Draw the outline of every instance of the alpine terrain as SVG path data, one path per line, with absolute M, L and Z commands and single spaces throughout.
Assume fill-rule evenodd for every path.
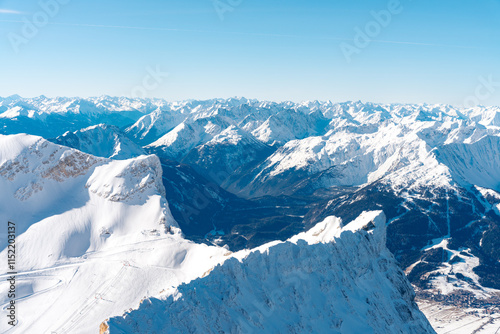
M 105 96 L 85 99 L 12 96 L 0 99 L 0 221 L 16 223 L 16 286 L 17 326 L 0 322 L 1 333 L 93 333 L 168 333 L 202 332 L 227 333 L 270 332 L 305 333 L 495 333 L 500 324 L 500 107 L 459 108 L 448 105 L 408 104 L 381 104 L 357 102 L 272 102 L 237 98 L 171 102 L 160 99 L 135 99 Z M 10 271 L 5 260 L 1 263 L 0 302 L 4 311 L 9 306 Z M 8 258 L 7 227 L 0 231 L 1 258 Z

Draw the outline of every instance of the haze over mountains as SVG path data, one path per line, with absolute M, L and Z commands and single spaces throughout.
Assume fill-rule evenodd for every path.
M 350 301 L 353 297 L 357 303 L 374 292 L 344 298 L 354 312 L 341 313 L 338 287 L 333 287 L 322 267 L 344 272 L 350 264 L 345 262 L 348 252 L 374 260 L 384 258 L 390 263 L 387 276 L 379 276 L 379 268 L 371 268 L 377 284 L 390 284 L 385 280 L 399 276 L 396 263 L 422 296 L 465 294 L 482 306 L 498 299 L 500 271 L 500 107 L 457 108 L 446 105 L 414 105 L 349 102 L 271 102 L 243 99 L 171 102 L 163 100 L 104 97 L 86 99 L 41 97 L 26 99 L 15 96 L 0 99 L 0 134 L 0 145 L 1 219 L 18 221 L 20 244 L 27 257 L 19 260 L 25 275 L 25 304 L 37 309 L 48 295 L 73 294 L 91 279 L 87 293 L 75 307 L 86 310 L 85 317 L 67 311 L 60 321 L 63 330 L 95 327 L 108 317 L 137 306 L 142 297 L 158 297 L 162 301 L 148 301 L 124 320 L 115 317 L 109 322 L 111 333 L 123 326 L 128 329 L 145 322 L 153 311 L 164 309 L 188 312 L 197 303 L 205 307 L 218 297 L 231 298 L 232 304 L 218 303 L 214 306 L 222 315 L 240 311 L 248 294 L 255 294 L 241 265 L 262 274 L 262 299 L 276 286 L 275 276 L 308 262 L 309 274 L 336 303 L 331 312 L 343 319 L 364 317 Z M 385 213 L 387 238 L 359 242 L 359 249 L 347 249 L 347 238 L 363 238 L 369 218 L 355 231 L 331 236 L 323 246 L 308 242 L 280 243 L 334 216 L 348 224 L 366 211 L 381 211 Z M 284 313 L 283 305 L 293 305 L 316 288 L 312 283 L 294 295 L 282 290 L 286 303 L 271 302 L 270 309 Z M 414 332 L 432 331 L 412 304 L 411 293 L 404 292 L 401 300 L 415 321 Z M 402 327 L 406 320 L 390 318 L 393 328 L 371 322 L 374 333 L 411 331 Z M 299 307 L 298 314 L 308 314 L 306 322 L 286 318 L 279 325 L 307 329 L 314 317 Z M 58 311 L 46 312 L 46 320 L 28 319 L 26 323 L 44 330 L 53 330 L 49 323 Z M 145 271 L 150 279 L 123 301 L 118 299 Z M 147 328 L 170 328 L 178 319 L 169 313 Z M 245 293 L 213 287 L 230 275 L 229 283 L 247 288 Z M 238 252 L 242 255 L 215 269 L 207 277 L 191 282 Z M 338 251 L 339 262 L 332 264 L 317 254 Z M 346 296 L 351 296 L 357 283 L 346 280 Z M 269 260 L 276 273 L 257 269 Z M 248 250 L 267 244 L 265 252 L 248 254 Z M 363 272 L 364 264 L 352 265 L 356 273 Z M 337 326 L 321 317 L 320 326 Z M 193 328 L 206 325 L 208 320 L 199 319 Z M 348 333 L 341 320 L 336 331 Z M 202 296 L 192 295 L 194 287 L 204 291 Z M 249 326 L 266 325 L 265 317 Z M 70 297 L 61 297 L 61 305 L 70 304 Z M 217 326 L 230 326 L 223 316 Z M 389 308 L 397 307 L 389 301 L 379 301 Z M 396 260 L 381 246 L 384 242 Z M 107 309 L 105 318 L 96 310 Z M 106 260 L 114 265 L 105 270 Z M 375 317 L 387 311 L 381 307 Z

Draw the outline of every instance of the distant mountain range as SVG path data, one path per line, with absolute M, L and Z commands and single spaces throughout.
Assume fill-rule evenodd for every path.
M 445 294 L 467 292 L 479 301 L 494 297 L 500 288 L 500 107 L 456 108 L 448 105 L 382 104 L 355 102 L 335 103 L 331 102 L 277 103 L 240 98 L 174 102 L 157 99 L 130 99 L 104 96 L 90 99 L 41 97 L 28 99 L 12 96 L 0 99 L 0 135 L 25 133 L 46 138 L 22 135 L 1 137 L 0 178 L 4 182 L 2 219 L 18 219 L 25 239 L 32 233 L 51 233 L 35 226 L 52 216 L 86 209 L 96 196 L 124 206 L 125 217 L 119 208 L 108 228 L 90 213 L 78 214 L 76 231 L 54 236 L 54 245 L 67 245 L 75 233 L 82 233 L 84 242 L 68 255 L 65 246 L 57 250 L 47 249 L 46 259 L 35 262 L 25 270 L 57 265 L 69 258 L 80 257 L 119 238 L 121 231 L 168 234 L 179 227 L 186 238 L 224 252 L 222 246 L 234 252 L 261 246 L 270 242 L 285 241 L 332 216 L 351 222 L 365 211 L 383 211 L 387 219 L 387 246 L 408 278 L 421 293 L 438 292 Z M 194 302 L 191 295 L 181 302 L 168 301 L 169 307 L 185 309 Z M 94 230 L 100 227 L 111 234 L 104 244 Z M 139 218 L 148 205 L 147 217 L 155 212 L 165 218 Z M 131 239 L 112 242 L 114 246 L 131 244 Z M 31 201 L 30 210 L 23 214 L 21 208 Z M 121 320 L 111 320 L 110 327 L 121 324 Z M 182 282 L 199 277 L 194 273 Z M 153 205 L 150 199 L 156 196 L 159 202 Z M 56 188 L 46 179 L 58 181 Z M 229 271 L 240 270 L 231 263 Z M 179 290 L 191 289 L 189 284 Z

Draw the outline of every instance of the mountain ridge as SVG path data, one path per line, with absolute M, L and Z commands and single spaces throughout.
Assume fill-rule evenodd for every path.
M 339 219 L 331 216 L 308 231 L 304 232 L 284 242 L 264 245 L 252 251 L 244 251 L 214 268 L 207 276 L 180 286 L 162 299 L 150 299 L 143 301 L 137 310 L 128 312 L 124 316 L 112 318 L 106 322 L 110 333 L 130 333 L 159 332 L 180 333 L 199 331 L 234 333 L 244 332 L 267 331 L 279 332 L 285 330 L 290 333 L 315 332 L 350 333 L 435 333 L 413 301 L 414 295 L 411 287 L 385 247 L 385 217 L 382 212 L 364 212 L 354 221 L 344 227 Z M 237 282 L 226 287 L 224 283 L 228 277 Z M 147 321 L 155 313 L 155 322 Z

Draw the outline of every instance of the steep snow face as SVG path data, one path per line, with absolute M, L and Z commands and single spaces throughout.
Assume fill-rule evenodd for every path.
M 189 122 L 184 122 L 175 127 L 174 129 L 153 143 L 147 146 L 146 148 L 156 152 L 161 152 L 161 155 L 176 160 L 181 160 L 193 149 L 197 146 L 205 143 L 209 141 L 215 136 L 231 125 L 228 121 L 219 117 L 212 117 L 210 118 L 201 118 L 191 123 Z
M 216 180 L 219 184 L 237 170 L 248 164 L 258 162 L 266 158 L 274 150 L 257 139 L 249 133 L 228 121 L 225 116 L 217 115 L 208 117 L 199 118 L 192 122 L 183 122 L 161 138 L 146 147 L 149 152 L 154 153 L 163 158 L 179 161 L 190 165 L 209 179 L 214 179 L 215 174 L 224 175 L 221 180 Z
M 279 237 L 284 239 L 332 214 L 350 221 L 363 210 L 385 209 L 390 221 L 388 245 L 404 268 L 415 268 L 409 274 L 413 283 L 432 288 L 432 281 L 427 274 L 448 259 L 441 257 L 433 263 L 424 260 L 429 256 L 428 246 L 446 239 L 450 252 L 469 248 L 480 264 L 472 269 L 472 262 L 465 267 L 478 275 L 480 285 L 499 288 L 498 224 L 500 220 L 498 200 L 487 203 L 485 194 L 498 189 L 499 153 L 498 107 L 481 107 L 460 109 L 444 105 L 408 105 L 353 102 L 339 103 L 311 101 L 300 103 L 285 102 L 279 103 L 241 99 L 175 102 L 107 97 L 84 99 L 42 97 L 28 100 L 15 96 L 0 101 L 0 133 L 32 133 L 49 138 L 104 122 L 125 128 L 128 136 L 142 145 L 157 142 L 146 150 L 173 160 L 164 169 L 181 181 L 164 181 L 181 212 L 196 203 L 206 208 L 222 208 L 217 217 L 236 217 L 218 225 L 216 216 L 200 210 L 197 215 L 188 215 L 190 224 L 200 216 L 210 217 L 204 221 L 208 226 L 217 225 L 217 243 L 246 239 L 240 245 L 256 245 Z M 73 261 L 83 248 L 101 247 L 81 226 L 116 226 L 112 230 L 121 231 L 114 222 L 122 221 L 132 227 L 132 213 L 117 214 L 120 204 L 140 214 L 139 203 L 151 203 L 146 215 L 148 221 L 160 221 L 161 194 L 154 160 L 142 157 L 125 161 L 123 165 L 74 150 L 48 148 L 46 152 L 35 144 L 18 137 L 14 142 L 4 141 L 1 146 L 11 147 L 3 152 L 1 170 L 4 203 L 0 215 L 1 219 L 17 219 L 21 234 L 36 222 L 60 215 L 67 221 L 75 221 L 85 240 L 94 240 L 68 252 L 54 249 L 58 261 Z M 102 247 L 114 247 L 113 240 L 118 244 L 134 239 L 142 218 L 134 218 L 135 228 L 131 234 L 104 233 Z M 248 197 L 273 195 L 277 197 L 254 198 L 232 205 L 226 195 L 222 201 L 212 194 L 220 186 L 228 191 Z M 88 152 L 121 158 L 110 136 L 105 147 L 79 147 Z M 76 214 L 93 206 L 110 214 L 97 216 L 85 211 L 82 215 L 89 218 L 90 224 L 68 215 L 73 209 Z M 162 228 L 149 228 L 140 231 L 141 237 L 152 238 Z M 72 233 L 63 232 L 68 244 L 80 238 L 70 238 Z M 454 279 L 451 270 L 442 279 Z M 33 158 L 41 153 L 43 165 Z M 178 173 L 180 163 L 190 164 Z M 261 219 L 256 222 L 248 208 Z M 222 171 L 225 177 L 210 176 Z M 206 206 L 205 197 L 214 203 Z M 193 184 L 204 178 L 201 186 Z M 273 207 L 274 215 L 265 207 Z M 200 191 L 210 193 L 200 197 Z M 201 225 L 191 224 L 193 230 Z
M 410 187 L 415 188 L 432 185 L 440 185 L 451 181 L 447 168 L 438 162 L 425 141 L 419 138 L 418 133 L 419 129 L 411 130 L 402 125 L 392 124 L 387 124 L 374 133 L 360 133 L 343 130 L 336 132 L 332 131 L 324 137 L 311 137 L 301 140 L 290 141 L 263 162 L 256 171 L 256 176 L 252 179 L 250 184 L 243 188 L 243 193 L 252 196 L 259 196 L 281 190 L 283 186 L 279 184 L 280 180 L 287 183 L 296 182 L 301 178 L 322 173 L 319 186 L 323 187 L 340 186 L 357 186 L 383 179 L 393 187 L 400 189 Z M 288 175 L 296 175 L 296 179 L 290 179 Z
M 81 152 L 53 144 L 39 137 L 22 135 L 6 136 L 0 135 L 0 173 L 2 184 L 2 191 L 0 195 L 5 197 L 2 203 L 7 209 L 12 202 L 23 204 L 31 202 L 26 211 L 33 205 L 37 207 L 45 207 L 49 198 L 41 195 L 42 192 L 53 192 L 53 196 L 58 196 L 55 187 L 62 185 L 71 185 L 77 180 L 91 172 L 96 165 L 103 164 L 105 160 L 88 155 Z M 5 214 L 11 210 L 1 210 Z M 36 199 L 32 198 L 36 195 Z
M 190 110 L 185 104 L 178 105 L 174 104 L 171 105 L 166 103 L 158 107 L 155 111 L 143 116 L 132 125 L 128 127 L 126 131 L 131 137 L 144 144 L 148 144 L 159 138 L 164 134 L 170 131 L 188 117 Z
M 34 269 L 52 265 L 61 260 L 80 256 L 89 251 L 95 251 L 117 243 L 140 240 L 142 230 L 165 230 L 165 224 L 169 225 L 174 224 L 164 197 L 164 189 L 161 181 L 162 171 L 158 158 L 151 156 L 144 156 L 124 161 L 114 161 L 89 155 L 73 149 L 53 144 L 39 137 L 22 135 L 8 136 L 1 135 L 0 140 L 0 208 L 0 220 L 16 222 L 19 244 L 26 245 L 18 257 L 20 270 Z M 6 240 L 2 237 L 1 248 L 6 247 Z
M 143 117 L 132 126 L 128 128 L 127 132 L 137 138 L 147 141 L 147 138 L 162 137 L 158 134 L 167 134 L 163 140 L 159 140 L 152 144 L 153 146 L 168 145 L 173 137 L 180 131 L 175 126 L 180 125 L 184 128 L 189 125 L 195 128 L 199 128 L 198 122 L 204 126 L 207 121 L 212 119 L 212 123 L 220 125 L 221 120 L 225 120 L 227 124 L 218 129 L 216 128 L 211 131 L 203 131 L 209 133 L 213 136 L 224 130 L 230 125 L 236 125 L 245 131 L 250 132 L 259 140 L 266 144 L 273 145 L 281 145 L 290 140 L 323 133 L 328 121 L 319 110 L 308 111 L 288 103 L 279 104 L 267 102 L 261 102 L 242 99 L 236 100 L 231 99 L 227 100 L 196 101 L 189 106 L 185 105 L 179 110 L 158 111 Z M 172 132 L 171 136 L 167 135 Z
M 498 187 L 498 172 L 500 168 L 498 157 L 500 131 L 494 128 L 489 129 L 459 120 L 452 122 L 411 122 L 411 115 L 396 122 L 384 122 L 376 125 L 372 128 L 345 126 L 330 131 L 325 135 L 290 141 L 270 156 L 254 170 L 249 184 L 239 184 L 242 194 L 248 196 L 260 196 L 282 191 L 283 187 L 304 177 L 322 174 L 318 182 L 318 187 L 343 186 L 359 186 L 382 179 L 395 190 L 410 189 L 419 189 L 427 187 L 447 187 L 461 181 L 470 184 L 476 184 L 494 189 Z M 493 156 L 486 162 L 484 156 Z
M 467 144 L 461 143 L 451 143 L 443 146 L 438 149 L 437 154 L 440 160 L 448 166 L 454 175 L 455 179 L 460 180 L 466 183 L 500 191 L 500 136 L 486 136 L 475 142 Z
M 146 295 L 159 295 L 161 290 L 199 276 L 225 258 L 226 249 L 194 244 L 183 239 L 165 201 L 161 166 L 156 156 L 141 156 L 133 159 L 118 161 L 95 157 L 76 150 L 54 144 L 39 137 L 24 135 L 0 136 L 0 219 L 5 222 L 10 221 L 16 224 L 16 250 L 17 292 L 16 306 L 24 311 L 19 312 L 19 324 L 13 329 L 5 322 L 0 323 L 0 332 L 25 333 L 90 333 L 95 331 L 102 319 L 137 304 Z M 7 297 L 8 284 L 6 262 L 0 266 L 0 305 L 4 308 L 9 301 Z M 1 256 L 7 257 L 7 237 L 2 231 L 0 242 Z
M 488 108 L 480 107 L 479 106 L 469 110 L 469 117 L 480 124 L 487 126 L 493 126 L 500 127 L 500 107 L 497 106 Z
M 0 136 L 0 206 L 0 220 L 16 222 L 18 256 L 16 269 L 18 289 L 16 304 L 20 310 L 18 324 L 11 333 L 87 333 L 95 331 L 103 320 L 139 304 L 147 295 L 160 298 L 172 295 L 173 288 L 205 275 L 232 256 L 225 248 L 192 243 L 184 239 L 177 229 L 163 196 L 161 165 L 155 156 L 145 156 L 119 161 L 95 157 L 73 149 L 53 144 L 39 137 L 24 135 Z M 284 263 L 285 281 L 306 268 L 303 274 L 312 278 L 299 293 L 290 295 L 297 308 L 301 304 L 298 300 L 314 290 L 338 287 L 337 279 L 344 279 L 347 285 L 346 298 L 339 289 L 328 297 L 344 298 L 343 308 L 326 303 L 337 316 L 332 324 L 324 310 L 319 313 L 328 319 L 320 323 L 346 327 L 366 315 L 371 319 L 372 310 L 380 311 L 382 319 L 393 321 L 398 327 L 402 319 L 406 320 L 405 330 L 427 332 L 427 324 L 419 319 L 420 315 L 412 302 L 412 292 L 403 276 L 392 267 L 390 254 L 384 249 L 383 216 L 379 213 L 369 213 L 342 230 L 338 219 L 330 218 L 309 233 L 300 235 L 288 243 L 274 243 L 253 251 L 244 251 L 233 255 L 238 259 L 246 258 L 253 271 L 260 271 L 265 289 L 278 282 L 278 263 Z M 338 268 L 351 262 L 352 246 L 357 244 L 365 252 L 356 258 L 365 270 L 340 273 Z M 377 299 L 382 296 L 368 289 L 381 281 L 392 299 L 379 304 Z M 239 261 L 234 260 L 225 265 L 243 286 L 250 287 L 249 283 L 238 276 Z M 354 239 L 345 242 L 351 249 L 343 251 L 338 247 L 328 246 L 334 238 L 344 239 L 345 234 Z M 276 270 L 266 271 L 262 261 L 266 256 L 260 252 L 268 252 L 270 261 L 276 265 Z M 33 187 L 34 191 L 18 198 L 14 196 L 18 189 Z M 1 274 L 0 291 L 8 291 L 7 274 Z M 0 256 L 6 257 L 6 239 L 3 234 Z M 0 303 L 4 308 L 8 302 L 6 293 L 1 293 Z M 374 252 L 371 256 L 386 260 L 374 265 L 368 252 Z M 325 257 L 326 251 L 338 258 L 328 267 L 332 256 Z M 214 278 L 218 280 L 224 272 L 216 268 Z M 0 326 L 2 332 L 10 328 L 4 321 Z M 387 275 L 396 280 L 391 288 Z M 328 269 L 318 273 L 318 264 Z M 318 262 L 313 258 L 322 254 L 324 258 Z M 365 326 L 383 325 L 376 321 Z M 376 242 L 362 241 L 373 237 Z M 283 298 L 290 292 L 283 289 Z M 3 266 L 2 273 L 9 272 Z M 320 302 L 317 311 L 324 306 Z M 352 289 L 356 285 L 364 287 Z M 263 290 L 268 294 L 273 290 Z
M 57 114 L 61 115 L 68 114 L 91 116 L 95 116 L 99 114 L 110 114 L 122 112 L 130 113 L 130 111 L 137 111 L 141 113 L 150 113 L 156 108 L 164 102 L 156 100 L 135 100 L 122 97 L 114 97 L 104 96 L 85 99 L 64 97 L 50 98 L 43 96 L 32 98 L 22 98 L 18 96 L 12 96 L 0 102 L 0 107 L 5 111 L 1 117 L 6 118 L 23 115 L 35 119 L 40 119 L 50 114 Z M 13 110 L 19 110 L 17 116 Z
M 127 159 L 146 154 L 145 151 L 138 145 L 133 142 L 117 127 L 104 124 L 97 125 L 73 132 L 68 132 L 50 141 L 57 144 L 74 148 L 81 151 L 95 156 L 116 159 Z
M 328 123 L 328 120 L 319 112 L 312 112 L 308 114 L 299 111 L 291 110 L 284 110 L 270 116 L 264 123 L 251 132 L 259 140 L 270 145 L 282 145 L 290 140 L 299 139 L 323 133 L 324 130 Z
M 157 140 L 183 122 L 190 123 L 194 122 L 198 119 L 224 115 L 230 109 L 229 116 L 234 119 L 242 118 L 249 113 L 245 105 L 252 102 L 243 98 L 241 99 L 227 99 L 229 100 L 217 99 L 202 101 L 164 102 L 158 109 L 151 113 L 142 117 L 134 124 L 127 128 L 126 133 L 144 144 L 149 144 Z
M 233 125 L 228 127 L 210 140 L 203 144 L 198 146 L 190 151 L 181 161 L 194 167 L 199 171 L 213 179 L 211 176 L 217 172 L 219 176 L 224 177 L 223 174 L 227 177 L 240 169 L 246 170 L 247 164 L 251 164 L 265 159 L 274 149 L 264 144 L 245 131 Z
M 97 124 L 102 123 L 124 127 L 134 123 L 142 116 L 152 112 L 164 103 L 158 100 L 135 100 L 119 97 L 110 97 L 106 96 L 86 99 L 60 97 L 56 98 L 49 98 L 42 96 L 35 98 L 24 99 L 22 98 L 8 99 L 0 102 L 0 133 L 7 134 L 27 133 L 52 138 L 59 136 L 68 131 L 74 131 Z
M 208 276 L 180 286 L 163 299 L 146 299 L 137 310 L 129 312 L 123 317 L 114 317 L 107 322 L 110 333 L 143 333 L 164 332 L 173 333 L 204 332 L 208 329 L 226 333 L 280 332 L 301 333 L 435 333 L 414 302 L 414 292 L 390 253 L 385 247 L 385 216 L 380 212 L 365 212 L 357 219 L 343 228 L 340 219 L 329 217 L 308 232 L 299 234 L 288 241 L 264 245 L 255 250 L 237 253 L 223 264 L 214 268 Z

